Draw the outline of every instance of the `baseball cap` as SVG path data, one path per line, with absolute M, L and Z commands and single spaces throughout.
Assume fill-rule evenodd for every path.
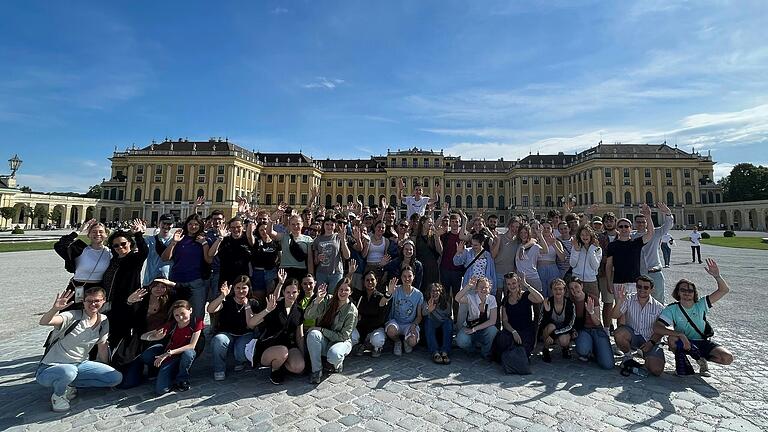
M 173 214 L 167 213 L 166 214 L 162 214 L 159 219 L 160 224 L 161 223 L 166 222 L 174 223 L 175 222 L 175 218 Z
M 593 224 L 603 224 L 602 218 L 598 216 L 594 216 L 591 222 Z

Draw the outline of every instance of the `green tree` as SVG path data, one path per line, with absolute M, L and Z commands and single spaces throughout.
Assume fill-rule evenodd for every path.
M 1 208 L 0 209 L 0 216 L 2 216 L 6 221 L 6 227 L 7 225 L 7 221 L 13 219 L 17 216 L 18 212 L 17 208 L 13 207 L 3 207 Z
M 768 199 L 768 167 L 756 166 L 750 163 L 741 163 L 734 166 L 729 175 L 721 179 L 718 183 L 722 186 L 724 193 L 724 200 L 728 202 L 740 201 L 761 200 Z
M 32 213 L 33 225 L 34 225 L 41 219 L 46 218 L 48 217 L 48 213 L 47 209 L 43 206 L 42 205 L 38 205 L 33 209 Z
M 88 191 L 84 196 L 90 198 L 97 198 L 97 199 L 102 197 L 102 186 L 97 184 L 90 187 Z
M 20 186 L 19 189 L 22 192 L 28 193 L 33 191 L 32 190 L 31 187 L 27 186 Z
M 59 207 L 54 207 L 54 209 L 49 213 L 48 217 L 51 222 L 55 222 L 59 225 L 61 226 L 63 225 L 62 220 L 62 213 Z

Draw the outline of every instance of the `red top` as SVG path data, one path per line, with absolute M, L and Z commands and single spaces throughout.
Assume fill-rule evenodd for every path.
M 195 322 L 190 324 L 183 328 L 177 327 L 177 322 L 167 322 L 163 328 L 167 334 L 175 327 L 176 327 L 166 348 L 166 350 L 170 350 L 182 347 L 190 343 L 193 333 L 198 331 L 202 331 L 204 327 L 204 323 L 202 318 L 198 318 Z

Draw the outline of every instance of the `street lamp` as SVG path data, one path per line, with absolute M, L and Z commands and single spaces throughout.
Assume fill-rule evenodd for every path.
M 19 168 L 22 163 L 22 160 L 18 158 L 18 157 L 17 153 L 14 157 L 8 160 L 11 171 L 10 177 L 15 177 L 15 173 Z

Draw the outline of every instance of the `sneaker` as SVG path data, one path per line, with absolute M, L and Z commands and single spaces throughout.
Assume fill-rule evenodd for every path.
M 396 341 L 394 345 L 394 347 L 393 354 L 396 356 L 402 356 L 403 350 L 403 343 L 400 341 Z
M 563 347 L 562 350 L 562 358 L 565 359 L 570 359 L 572 358 L 569 347 Z
M 443 352 L 441 353 L 442 357 L 442 363 L 446 365 L 450 364 L 451 362 L 451 361 L 447 352 Z
M 670 266 L 668 265 L 664 265 L 664 268 L 670 268 Z
M 270 374 L 270 381 L 275 385 L 279 385 L 283 383 L 284 381 L 284 373 L 282 372 L 282 368 L 277 370 L 272 370 Z
M 214 380 L 217 381 L 221 381 L 225 380 L 226 376 L 226 373 L 224 372 L 214 372 Z
M 381 356 L 382 354 L 382 348 L 374 348 L 371 355 L 373 358 L 377 358 Z
M 236 372 L 240 372 L 244 370 L 245 368 L 246 367 L 244 363 L 239 363 L 234 366 L 234 371 Z
M 191 386 L 189 382 L 187 381 L 181 381 L 175 385 L 175 390 L 179 392 L 185 392 L 189 390 L 190 390 Z
M 584 362 L 589 362 L 589 357 L 587 356 L 582 355 L 578 355 L 578 360 Z
M 334 373 L 342 373 L 343 371 L 343 363 L 344 362 L 340 363 L 334 368 Z
M 317 372 L 312 372 L 310 379 L 310 383 L 313 384 L 318 384 L 321 382 L 322 376 L 322 371 L 315 371 Z
M 52 410 L 55 412 L 66 412 L 70 410 L 70 404 L 68 399 L 63 395 L 59 396 L 54 393 L 51 397 Z
M 359 357 L 364 355 L 365 351 L 365 347 L 364 344 L 358 344 L 357 346 L 356 344 L 354 351 L 354 355 Z
M 711 377 L 711 373 L 709 371 L 708 364 L 707 360 L 701 358 L 697 360 L 697 362 L 699 366 L 699 374 L 704 377 Z
M 404 344 L 404 349 L 405 353 L 411 353 L 413 350 L 413 346 L 407 343 Z
M 547 363 L 551 363 L 551 361 L 552 361 L 550 352 L 548 348 L 544 348 L 544 349 L 542 352 L 542 360 Z
M 64 397 L 66 397 L 66 399 L 71 401 L 77 397 L 77 388 L 73 386 L 67 386 L 66 391 L 65 389 Z

